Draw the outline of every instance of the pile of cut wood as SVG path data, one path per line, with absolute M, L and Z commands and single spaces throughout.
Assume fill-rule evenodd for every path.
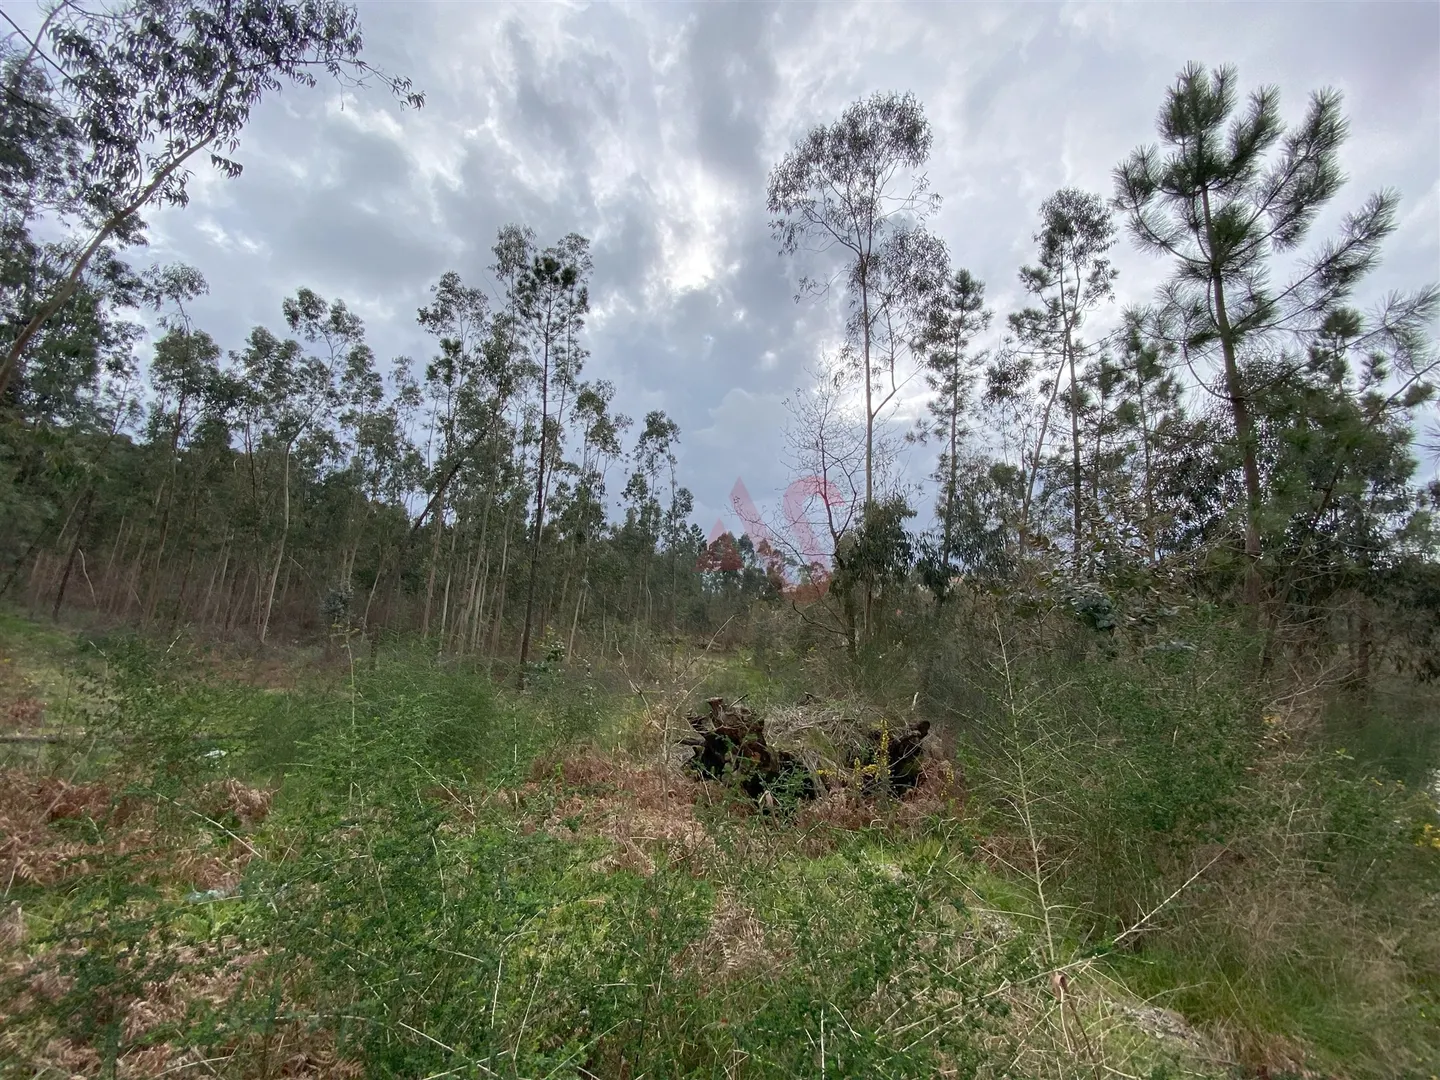
M 844 748 L 836 747 L 829 755 L 801 746 L 779 748 L 767 740 L 764 720 L 738 701 L 727 706 L 723 698 L 709 698 L 707 712 L 686 716 L 692 730 L 678 741 L 694 750 L 683 768 L 698 779 L 735 781 L 749 796 L 767 803 L 782 795 L 794 799 L 813 799 L 834 788 L 859 788 L 864 794 L 887 792 L 902 796 L 919 784 L 925 760 L 940 758 L 926 719 L 909 726 L 892 726 L 886 722 L 862 727 L 856 720 L 848 723 Z

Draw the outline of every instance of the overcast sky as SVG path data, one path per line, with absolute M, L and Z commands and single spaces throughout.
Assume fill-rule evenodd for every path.
M 764 207 L 767 171 L 796 138 L 872 90 L 914 91 L 935 128 L 930 181 L 945 203 L 935 223 L 957 262 L 983 278 L 1000 318 L 1019 301 L 1016 269 L 1031 256 L 1038 204 L 1067 184 L 1111 194 L 1111 168 L 1135 146 L 1155 141 L 1154 118 L 1166 88 L 1186 61 L 1237 64 L 1243 89 L 1277 83 L 1287 119 L 1299 116 L 1313 88 L 1339 87 L 1354 129 L 1342 159 L 1351 178 L 1319 232 L 1380 185 L 1400 190 L 1402 222 L 1372 289 L 1412 288 L 1440 277 L 1440 4 L 1371 3 L 1133 4 L 669 4 L 603 5 L 360 3 L 370 61 L 413 78 L 428 100 L 422 112 L 404 112 L 379 90 L 342 101 L 331 87 L 283 93 L 260 107 L 241 144 L 242 178 L 196 177 L 189 207 L 152 216 L 152 255 L 197 265 L 212 284 L 198 321 L 230 349 L 258 322 L 281 330 L 280 301 L 302 285 L 344 300 L 365 319 L 377 355 L 427 357 L 431 343 L 415 324 L 415 311 L 444 270 L 494 288 L 485 269 L 498 225 L 521 221 L 549 243 L 573 229 L 593 239 L 595 259 L 586 377 L 615 381 L 618 408 L 634 417 L 662 408 L 681 425 L 681 481 L 693 490 L 702 529 L 724 514 L 737 477 L 763 506 L 773 505 L 789 478 L 783 459 L 784 400 L 805 380 L 804 368 L 839 331 L 835 312 L 792 300 L 801 267 L 777 256 Z M 1117 304 L 1149 297 L 1164 268 L 1121 244 Z

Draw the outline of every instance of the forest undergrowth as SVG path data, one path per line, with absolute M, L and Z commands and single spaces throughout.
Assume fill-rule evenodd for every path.
M 64 0 L 7 20 L 0 44 L 0 595 L 0 767 L 0 1079 L 68 1077 L 822 1077 L 1440 1077 L 1440 483 L 1434 472 L 1440 284 L 1412 277 L 1426 234 L 1424 174 L 1374 161 L 1357 196 L 1346 177 L 1405 97 L 1357 98 L 1358 142 L 1340 90 L 1272 85 L 1278 52 L 1247 71 L 1185 59 L 1168 86 L 1125 85 L 1162 103 L 1152 128 L 1112 132 L 1135 149 L 1108 170 L 1046 168 L 1043 136 L 1025 175 L 1074 179 L 1015 217 L 1035 189 L 999 193 L 988 252 L 965 217 L 997 175 L 909 89 L 872 89 L 821 121 L 832 97 L 766 120 L 772 168 L 723 199 L 739 253 L 775 244 L 779 276 L 748 254 L 705 285 L 767 302 L 707 305 L 669 270 L 635 276 L 601 216 L 523 193 L 445 224 L 432 258 L 370 258 L 395 304 L 333 293 L 357 282 L 273 253 L 258 220 L 196 234 L 268 262 L 250 293 L 165 255 L 192 191 L 244 181 L 248 125 L 283 89 L 291 118 L 384 117 L 374 99 L 419 109 L 427 91 L 367 58 L 359 10 L 341 0 Z M 337 250 L 372 227 L 389 169 L 285 174 L 277 196 L 323 173 Z M 689 207 L 715 202 L 700 169 L 688 197 L 662 199 L 663 263 L 683 255 Z M 436 89 L 442 124 L 470 131 L 473 109 Z M 752 504 L 787 472 L 782 526 Z M 813 305 L 793 321 L 768 304 L 776 289 Z M 1365 96 L 1380 85 L 1341 66 L 1329 74 Z
M 13 615 L 3 619 L 4 779 L 0 786 L 4 1076 L 792 1077 L 797 1076 L 1429 1076 L 1439 1068 L 1440 938 L 1436 809 L 1408 748 L 1435 735 L 1434 699 L 1295 690 L 1259 701 L 1245 636 L 1206 616 L 1178 628 L 1185 640 L 1145 649 L 1051 617 L 1007 619 L 978 599 L 949 635 L 911 633 L 902 663 L 878 654 L 840 665 L 793 633 L 779 640 L 757 623 L 748 644 L 725 650 L 653 640 L 643 656 L 536 664 L 523 694 L 472 665 L 440 661 L 418 643 L 393 643 L 371 664 L 358 640 L 246 660 L 234 646 L 63 630 Z M 856 713 L 934 718 L 950 766 L 901 800 L 844 791 L 763 811 L 731 784 L 693 781 L 674 766 L 682 714 L 712 694 L 777 711 L 808 695 Z M 1412 738 L 1388 758 L 1376 725 Z M 1367 754 L 1338 740 L 1371 729 Z

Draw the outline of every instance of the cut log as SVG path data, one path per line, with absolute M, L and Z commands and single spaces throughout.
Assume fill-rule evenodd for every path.
M 927 719 L 903 727 L 884 722 L 868 728 L 854 720 L 832 750 L 833 759 L 825 757 L 825 751 L 780 749 L 768 743 L 764 722 L 738 700 L 727 706 L 723 698 L 711 698 L 705 712 L 687 716 L 691 731 L 677 741 L 692 750 L 682 767 L 697 779 L 733 781 L 763 806 L 772 805 L 776 797 L 817 798 L 833 785 L 851 788 L 867 796 L 886 795 L 905 796 L 921 785 L 927 761 L 944 761 Z
M 684 768 L 699 778 L 710 780 L 732 779 L 751 797 L 761 800 L 762 806 L 774 806 L 777 795 L 806 799 L 816 798 L 822 792 L 818 779 L 798 754 L 770 747 L 766 741 L 763 722 L 747 707 L 737 703 L 727 707 L 723 698 L 711 698 L 707 703 L 709 712 L 686 717 L 695 734 L 682 739 L 683 743 L 695 747 L 695 752 Z

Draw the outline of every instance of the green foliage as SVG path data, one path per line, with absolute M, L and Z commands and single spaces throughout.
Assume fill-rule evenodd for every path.
M 598 781 L 554 762 L 588 761 L 621 712 L 599 675 L 548 656 L 518 695 L 453 662 L 436 663 L 423 645 L 392 647 L 374 670 L 349 664 L 284 691 L 247 686 L 219 675 L 216 653 L 127 635 L 96 639 L 83 656 L 105 673 L 87 721 L 114 749 L 80 766 L 128 781 L 112 798 L 47 828 L 96 852 L 60 882 L 15 887 L 33 928 L 28 946 L 67 981 L 14 1019 L 30 1054 L 60 1036 L 122 1069 L 147 1047 L 186 1046 L 237 1076 L 264 1073 L 273 1047 L 315 1041 L 371 1072 L 709 1076 L 743 1055 L 752 1076 L 795 1076 L 817 1070 L 823 1020 L 826 1070 L 837 1075 L 995 1075 L 1046 1054 L 1089 1068 L 1044 1007 L 1050 971 L 1065 964 L 1096 1056 L 1136 1075 L 1179 1065 L 1184 1053 L 1098 1023 L 1110 994 L 1159 998 L 1238 1060 L 1341 1062 L 1352 1075 L 1387 1075 L 1387 1061 L 1424 1069 L 1436 1052 L 1422 1014 L 1433 1011 L 1438 943 L 1424 903 L 1437 875 L 1435 804 L 1337 749 L 1370 709 L 1353 696 L 1316 745 L 1262 702 L 1250 640 L 1198 606 L 1179 611 L 1111 590 L 1116 627 L 1104 634 L 1076 619 L 1063 588 L 1017 601 L 962 590 L 946 605 L 943 631 L 931 615 L 895 622 L 852 662 L 841 649 L 806 661 L 771 644 L 781 679 L 768 679 L 744 656 L 717 657 L 696 694 L 742 695 L 760 710 L 793 706 L 802 687 L 835 694 L 872 682 L 882 716 L 914 709 L 942 724 L 966 779 L 966 817 L 871 807 L 842 829 L 800 807 L 765 815 L 716 797 L 672 804 L 705 839 L 698 848 L 616 841 L 587 823 L 591 806 L 646 806 L 643 774 L 601 763 Z M 219 780 L 264 775 L 279 788 L 263 825 L 213 799 Z M 197 853 L 247 861 L 238 889 L 188 877 Z M 136 1027 L 134 1006 L 161 983 L 180 995 L 162 1023 Z M 63 648 L 63 638 L 29 635 L 29 650 Z
M 0 806 L 17 817 L 0 950 L 19 1048 L 47 1068 L 57 1045 L 114 1076 L 170 1046 L 237 1076 L 285 1072 L 278 1047 L 308 1041 L 374 1075 L 702 1076 L 1172 1074 L 1186 1051 L 1110 1058 L 1116 1040 L 1149 1044 L 1107 1009 L 1161 997 L 1236 1067 L 1425 1075 L 1439 1068 L 1435 710 L 1437 491 L 1416 482 L 1414 412 L 1434 399 L 1436 287 L 1425 285 L 1362 314 L 1351 300 L 1398 221 L 1394 193 L 1375 194 L 1283 284 L 1271 272 L 1340 189 L 1341 99 L 1323 90 L 1288 132 L 1272 87 L 1240 104 L 1233 69 L 1187 66 L 1167 94 L 1158 127 L 1168 150 L 1139 149 L 1117 170 L 1115 210 L 1175 271 L 1157 303 L 1090 347 L 1078 331 L 1111 290 L 1109 208 L 1071 188 L 1044 201 L 1037 264 L 1020 273 L 1037 306 L 1008 314 L 1012 337 L 983 353 L 984 289 L 928 230 L 930 127 L 912 95 L 876 94 L 805 136 L 772 171 L 767 197 L 782 251 L 839 247 L 840 276 L 802 279 L 802 291 L 844 290 L 842 363 L 797 402 L 791 439 L 834 550 L 786 555 L 741 535 L 706 545 L 679 477 L 678 425 L 652 409 L 627 455 L 610 383 L 581 383 L 591 255 L 578 233 L 544 248 L 519 224 L 497 234 L 493 297 L 446 272 L 417 316 L 435 350 L 417 369 L 398 359 L 388 386 L 358 316 L 304 287 L 229 356 L 185 311 L 207 285 L 190 267 L 132 272 L 116 252 L 143 240 L 142 207 L 184 201 L 190 156 L 209 152 L 224 172 L 254 102 L 318 64 L 366 80 L 355 13 L 340 3 L 135 3 L 113 19 L 61 4 L 45 25 L 63 80 L 5 44 L 0 69 L 19 107 L 0 122 L 0 319 L 9 331 L 0 428 L 0 591 L 147 630 L 86 637 L 82 691 L 45 722 L 83 722 L 88 747 L 46 731 Z M 677 710 L 713 694 L 766 710 L 809 708 L 812 693 L 866 718 L 928 720 L 966 780 L 961 794 L 872 801 L 863 790 L 775 813 L 656 768 Z M 912 536 L 913 509 L 887 477 L 885 424 L 908 353 L 935 392 L 923 435 L 942 440 L 935 528 Z M 258 640 L 249 682 L 224 674 L 238 653 L 204 646 L 181 625 Z M 84 224 L 94 244 L 40 244 L 29 231 L 44 215 Z M 138 393 L 140 309 L 159 322 L 146 397 Z M 30 661 L 57 642 L 7 618 L 0 631 Z M 986 360 L 984 449 L 969 437 L 972 385 Z M 609 470 L 628 457 L 622 518 L 607 518 Z M 1211 406 L 1184 380 L 1208 357 L 1217 368 Z M 277 640 L 284 632 L 321 642 L 303 661 Z M 8 714 L 27 724 L 44 711 L 18 695 Z M 1230 603 L 1243 575 L 1247 620 Z

